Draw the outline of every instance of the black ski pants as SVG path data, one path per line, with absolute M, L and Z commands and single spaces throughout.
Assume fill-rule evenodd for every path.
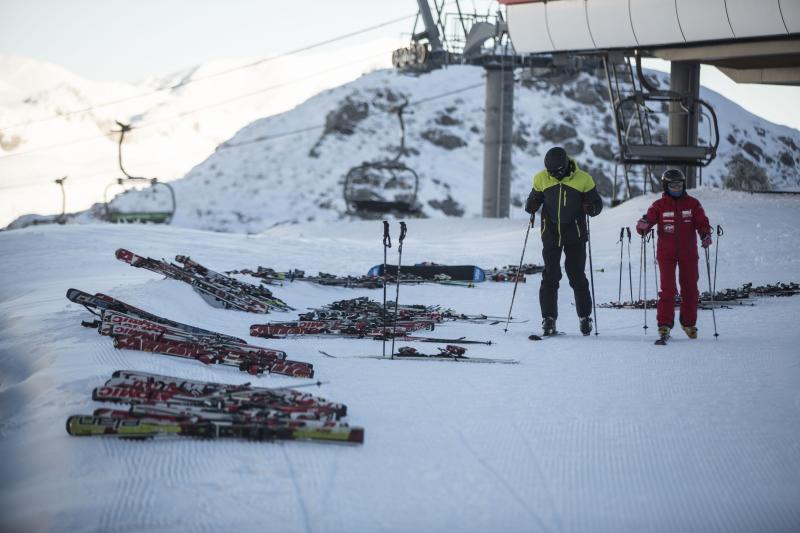
M 564 265 L 570 285 L 573 289 L 577 314 L 580 317 L 586 317 L 591 315 L 592 305 L 589 282 L 585 274 L 586 254 L 586 248 L 585 241 L 581 240 L 564 246 L 558 246 L 554 243 L 548 243 L 548 239 L 543 239 L 544 248 L 542 252 L 545 268 L 542 274 L 542 280 L 539 293 L 539 297 L 542 317 L 558 318 L 558 289 L 562 274 L 560 263 L 563 249 L 565 257 Z

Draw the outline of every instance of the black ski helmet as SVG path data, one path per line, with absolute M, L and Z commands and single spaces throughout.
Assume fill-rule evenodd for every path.
M 544 163 L 546 169 L 550 175 L 559 180 L 560 180 L 567 176 L 570 172 L 570 160 L 564 148 L 559 147 L 552 148 L 546 153 Z
M 662 185 L 664 192 L 668 192 L 668 188 L 671 183 L 681 183 L 682 185 L 683 193 L 686 189 L 686 179 L 684 173 L 680 169 L 672 168 L 667 170 L 662 174 L 661 179 Z

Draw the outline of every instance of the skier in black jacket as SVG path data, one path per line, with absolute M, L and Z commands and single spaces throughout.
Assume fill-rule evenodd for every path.
M 543 334 L 547 336 L 557 334 L 556 321 L 558 314 L 557 302 L 559 283 L 562 276 L 560 264 L 562 248 L 565 256 L 565 270 L 574 293 L 576 309 L 580 322 L 580 331 L 585 335 L 590 335 L 593 326 L 591 316 L 592 302 L 587 278 L 585 272 L 587 231 L 586 216 L 596 216 L 601 212 L 603 205 L 592 177 L 580 168 L 574 160 L 568 157 L 564 149 L 560 147 L 554 147 L 548 151 L 545 157 L 545 169 L 535 175 L 532 190 L 527 200 L 525 208 L 533 220 L 536 211 L 542 206 L 541 226 L 542 252 L 545 268 L 543 272 L 539 295 L 542 318 Z

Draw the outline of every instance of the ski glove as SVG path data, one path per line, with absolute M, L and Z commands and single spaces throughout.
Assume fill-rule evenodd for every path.
M 584 213 L 590 216 L 594 216 L 595 209 L 593 203 L 589 200 L 585 200 L 582 205 Z
M 704 248 L 708 248 L 710 247 L 712 243 L 712 239 L 711 234 L 707 234 L 702 236 L 701 237 L 701 246 Z
M 641 236 L 643 236 L 651 230 L 651 225 L 643 218 L 637 222 L 636 229 L 637 233 Z
M 532 190 L 528 197 L 525 207 L 525 211 L 530 214 L 534 214 L 538 210 L 541 205 L 541 200 L 535 196 L 535 190 Z

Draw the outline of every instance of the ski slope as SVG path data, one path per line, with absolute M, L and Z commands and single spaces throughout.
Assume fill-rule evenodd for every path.
M 286 350 L 291 358 L 312 362 L 324 385 L 314 393 L 347 404 L 350 423 L 366 427 L 365 445 L 182 440 L 139 442 L 69 437 L 63 427 L 68 415 L 92 412 L 91 390 L 118 369 L 132 369 L 213 381 L 281 386 L 303 383 L 283 376 L 252 377 L 232 369 L 151 354 L 114 350 L 109 339 L 79 325 L 89 314 L 63 297 L 69 287 L 104 292 L 151 312 L 183 322 L 247 338 L 249 324 L 294 318 L 293 312 L 258 315 L 209 308 L 187 285 L 120 263 L 112 255 L 118 246 L 157 258 L 183 253 L 216 270 L 261 266 L 359 275 L 382 260 L 381 223 L 376 221 L 283 226 L 258 235 L 223 234 L 171 227 L 94 225 L 38 227 L 0 233 L 0 477 L 0 528 L 4 531 L 176 531 L 375 532 L 433 531 L 652 532 L 787 532 L 800 530 L 800 336 L 797 326 L 800 298 L 762 298 L 754 305 L 716 311 L 720 338 L 714 341 L 711 312 L 699 311 L 700 339 L 691 342 L 679 331 L 667 347 L 654 346 L 654 313 L 648 312 L 649 334 L 643 334 L 643 311 L 597 309 L 599 336 L 580 337 L 566 277 L 561 285 L 559 326 L 568 336 L 532 343 L 525 338 L 538 329 L 538 274 L 519 285 L 513 316 L 531 321 L 512 325 L 504 335 L 502 325 L 447 323 L 431 334 L 493 340 L 495 345 L 470 347 L 466 355 L 517 358 L 520 365 L 481 365 L 323 357 L 318 350 L 344 356 L 380 354 L 381 344 L 370 340 L 250 340 Z M 800 240 L 796 227 L 800 198 L 751 195 L 703 188 L 697 193 L 713 223 L 726 228 L 719 250 L 718 288 L 800 279 Z M 410 221 L 402 262 L 434 261 L 498 266 L 519 262 L 526 227 L 521 220 L 444 219 Z M 606 210 L 591 223 L 597 301 L 617 299 L 620 226 L 632 225 L 655 197 L 651 195 Z M 475 287 L 401 286 L 401 303 L 443 304 L 463 313 L 507 314 L 513 285 L 487 282 Z M 322 287 L 298 282 L 274 288 L 276 295 L 298 309 L 365 294 L 379 300 L 382 292 Z M 538 223 L 527 245 L 526 262 L 541 263 Z M 639 248 L 634 239 L 632 253 L 636 293 Z M 703 263 L 700 288 L 708 287 Z M 435 352 L 435 345 L 419 344 L 418 348 Z

